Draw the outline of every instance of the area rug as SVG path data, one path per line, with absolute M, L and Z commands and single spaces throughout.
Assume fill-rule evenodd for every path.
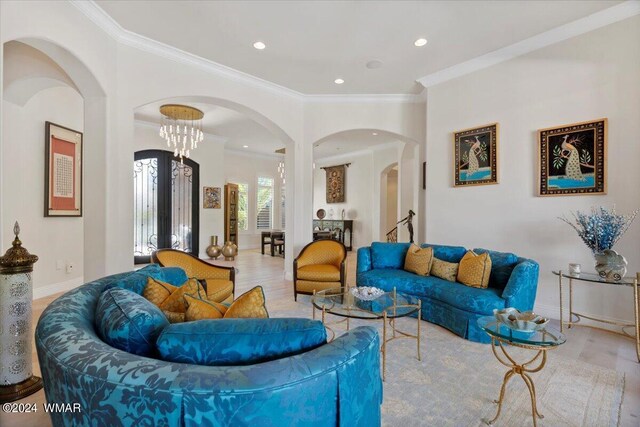
M 416 359 L 416 340 L 405 339 L 393 340 L 387 347 L 387 367 L 382 410 L 382 425 L 387 426 L 486 426 L 484 421 L 494 418 L 497 407 L 493 400 L 498 398 L 503 377 L 508 369 L 496 360 L 489 345 L 467 341 L 440 327 L 427 322 L 422 322 L 421 345 L 422 361 Z M 597 427 L 618 425 L 625 377 L 616 371 L 565 358 L 550 351 L 546 365 L 541 372 L 531 374 L 535 383 L 538 400 L 538 410 L 545 418 L 538 420 L 538 426 L 574 426 Z M 509 382 L 500 418 L 496 421 L 495 426 L 532 426 L 530 397 L 528 390 L 519 376 L 514 376 Z M 281 302 L 269 307 L 271 317 L 312 317 L 312 309 L 308 298 L 299 298 L 299 302 Z M 403 318 L 397 320 L 397 327 L 411 333 L 415 332 L 417 319 Z M 534 352 L 522 349 L 509 349 L 517 360 L 529 359 Z M 362 325 L 376 326 L 382 334 L 381 321 L 353 320 L 350 328 Z M 337 324 L 334 329 L 340 336 L 345 327 Z M 338 319 L 328 314 L 328 322 Z

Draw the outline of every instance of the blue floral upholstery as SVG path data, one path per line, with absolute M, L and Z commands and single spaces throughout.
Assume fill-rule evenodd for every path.
M 264 362 L 301 353 L 318 347 L 327 341 L 326 330 L 321 321 L 299 318 L 277 318 L 273 319 L 217 319 L 173 324 L 163 331 L 157 341 L 157 348 L 162 360 L 211 366 L 230 366 Z
M 424 244 L 420 247 L 432 247 L 434 252 L 434 257 L 435 257 L 441 260 L 453 263 L 459 263 L 460 261 L 467 251 L 467 249 L 463 247 L 459 246 L 435 245 L 433 244 Z
M 409 243 L 393 243 L 373 242 L 370 249 L 373 268 L 378 269 L 403 269 L 406 254 L 410 245 Z
M 113 288 L 120 288 L 129 290 L 141 296 L 147 284 L 148 276 L 158 280 L 165 281 L 163 268 L 156 264 L 151 264 L 141 269 L 131 273 L 123 275 L 120 279 L 111 281 L 105 289 L 105 290 Z
M 513 270 L 518 262 L 518 258 L 515 254 L 502 252 L 493 251 L 479 248 L 473 251 L 478 254 L 488 253 L 491 259 L 492 263 L 491 273 L 490 274 L 489 287 L 493 287 L 502 290 L 504 289 L 510 277 Z
M 237 426 L 379 426 L 382 389 L 378 333 L 371 327 L 355 328 L 330 343 L 297 355 L 254 365 L 214 367 L 168 362 L 131 354 L 108 345 L 99 338 L 94 327 L 96 306 L 104 288 L 125 278 L 132 273 L 122 273 L 86 284 L 63 295 L 48 306 L 40 318 L 35 332 L 36 346 L 48 403 L 79 402 L 82 412 L 56 412 L 50 414 L 54 426 L 182 426 L 186 427 Z
M 170 324 L 160 309 L 140 295 L 126 289 L 112 288 L 102 293 L 97 303 L 95 325 L 98 333 L 106 343 L 121 350 L 138 355 L 150 356 L 156 353 L 156 340 L 165 327 Z
M 422 318 L 440 325 L 469 340 L 488 343 L 491 338 L 477 326 L 477 318 L 492 314 L 493 309 L 513 307 L 523 310 L 532 310 L 535 300 L 537 287 L 539 267 L 535 261 L 517 257 L 512 254 L 488 251 L 497 270 L 494 276 L 493 266 L 488 289 L 470 287 L 459 283 L 449 282 L 433 276 L 421 276 L 405 271 L 400 267 L 396 269 L 378 269 L 373 258 L 374 242 L 371 248 L 366 247 L 358 249 L 357 286 L 374 286 L 390 292 L 395 287 L 397 291 L 418 297 L 422 302 Z M 434 247 L 434 256 L 450 262 L 458 262 L 467 250 L 462 247 L 434 245 L 425 244 L 421 247 Z M 388 251 L 393 259 L 386 263 L 380 259 L 380 265 L 389 265 L 396 262 L 396 255 L 405 245 L 400 243 L 401 247 L 394 251 Z M 487 250 L 477 249 L 478 253 Z

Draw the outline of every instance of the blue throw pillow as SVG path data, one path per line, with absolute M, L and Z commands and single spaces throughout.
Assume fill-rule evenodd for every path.
M 182 268 L 178 267 L 162 267 L 161 270 L 163 277 L 163 281 L 175 286 L 182 286 L 188 279 L 186 272 Z
M 314 349 L 327 342 L 326 330 L 321 321 L 297 318 L 250 319 L 215 319 L 173 324 L 164 329 L 157 340 L 156 346 L 162 360 L 176 362 L 212 366 L 222 366 L 254 364 L 290 356 Z
M 373 269 L 403 269 L 406 254 L 410 245 L 409 243 L 396 243 L 374 242 L 371 245 L 371 256 Z
M 480 248 L 478 248 L 473 251 L 478 254 L 488 253 L 492 262 L 492 266 L 489 283 L 489 287 L 504 289 L 514 269 L 518 262 L 518 256 L 512 253 L 498 252 Z
M 113 288 L 103 292 L 100 297 L 96 308 L 95 327 L 102 340 L 111 346 L 130 353 L 143 356 L 149 356 L 156 354 L 155 343 L 159 334 L 169 323 L 166 317 L 159 308 L 143 297 L 129 290 L 117 288 Z
M 430 244 L 424 244 L 420 247 L 432 247 L 434 252 L 434 257 L 435 257 L 441 260 L 453 263 L 459 263 L 463 256 L 466 254 L 467 250 L 466 248 L 459 246 L 436 245 Z
M 115 288 L 120 288 L 129 290 L 141 296 L 147 284 L 148 277 L 151 277 L 157 280 L 165 281 L 163 269 L 157 264 L 150 264 L 139 270 L 135 271 L 121 279 L 115 281 L 104 287 L 104 290 Z M 187 281 L 186 277 L 181 283 Z

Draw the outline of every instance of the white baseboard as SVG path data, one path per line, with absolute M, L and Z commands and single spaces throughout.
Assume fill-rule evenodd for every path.
M 559 320 L 560 315 L 559 310 L 559 306 L 553 305 L 535 303 L 534 312 L 544 317 Z M 618 326 L 605 323 L 597 322 L 585 318 L 581 318 L 580 324 L 588 326 L 596 326 L 606 330 L 618 331 L 622 328 Z M 623 323 L 633 323 L 633 319 L 623 319 L 597 314 L 582 312 L 583 315 L 598 318 L 612 322 Z M 565 306 L 563 310 L 563 316 L 565 322 L 569 321 L 569 311 L 568 306 Z
M 33 300 L 56 294 L 56 293 L 68 291 L 77 287 L 84 283 L 84 277 L 78 277 L 67 281 L 52 284 L 40 287 L 34 288 L 33 293 Z

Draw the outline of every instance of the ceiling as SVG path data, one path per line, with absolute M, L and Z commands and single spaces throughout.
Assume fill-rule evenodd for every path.
M 620 1 L 378 1 L 131 1 L 96 0 L 97 4 L 125 29 L 210 60 L 305 94 L 418 94 L 422 89 L 417 79 L 517 42 L 615 5 Z M 382 68 L 369 69 L 364 65 L 374 59 L 382 62 Z M 419 37 L 429 39 L 425 47 L 415 47 L 413 43 Z M 263 41 L 267 48 L 261 51 L 253 48 L 254 41 Z M 335 78 L 343 78 L 345 83 L 339 86 L 334 83 Z
M 396 136 L 382 131 L 362 130 L 350 130 L 330 136 L 314 144 L 314 159 L 320 159 L 337 155 L 341 155 L 364 150 L 371 149 L 384 144 L 401 143 Z
M 264 127 L 245 115 L 230 109 L 210 104 L 193 102 L 184 102 L 188 105 L 199 109 L 205 113 L 202 121 L 203 131 L 205 135 L 204 142 L 219 141 L 216 137 L 224 139 L 225 148 L 229 149 L 277 156 L 274 151 L 284 147 L 284 143 Z M 151 103 L 135 110 L 135 119 L 143 122 L 159 124 L 161 119 L 159 109 L 161 105 L 169 103 L 181 103 L 182 100 L 165 100 L 161 102 Z

